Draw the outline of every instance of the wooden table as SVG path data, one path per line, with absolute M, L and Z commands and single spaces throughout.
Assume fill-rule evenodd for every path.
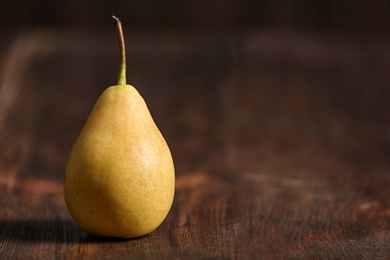
M 128 79 L 143 95 L 157 124 L 171 147 L 176 169 L 176 195 L 171 211 L 161 226 L 149 235 L 133 240 L 99 239 L 87 235 L 76 226 L 66 208 L 63 197 L 63 181 L 65 164 L 70 149 L 97 98 L 106 87 L 116 83 L 119 56 L 114 28 L 100 31 L 32 29 L 0 36 L 0 259 L 101 259 L 141 258 L 154 259 L 254 259 L 291 258 L 382 259 L 390 256 L 390 38 L 359 35 L 332 35 L 305 33 L 289 33 L 266 29 L 242 32 L 125 31 L 128 53 Z

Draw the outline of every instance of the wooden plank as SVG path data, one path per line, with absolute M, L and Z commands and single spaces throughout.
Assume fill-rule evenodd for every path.
M 77 228 L 66 209 L 62 196 L 64 167 L 71 146 L 99 94 L 108 86 L 116 82 L 118 59 L 114 32 L 29 31 L 5 44 L 1 69 L 2 80 L 0 102 L 3 125 L 0 134 L 0 259 L 49 258 L 202 258 L 386 258 L 390 253 L 390 217 L 389 188 L 390 152 L 389 57 L 390 42 L 384 39 L 371 39 L 361 43 L 360 39 L 344 37 L 327 38 L 320 35 L 303 35 L 261 31 L 238 34 L 210 34 L 174 32 L 127 32 L 129 80 L 143 95 L 156 121 L 171 147 L 177 172 L 176 197 L 170 213 L 162 225 L 150 235 L 130 240 L 92 238 Z

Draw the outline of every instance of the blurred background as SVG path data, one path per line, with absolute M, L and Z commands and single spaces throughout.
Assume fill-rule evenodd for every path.
M 328 161 L 360 162 L 359 168 L 371 168 L 375 157 L 377 167 L 387 168 L 390 146 L 390 127 L 388 121 L 390 114 L 390 37 L 390 0 L 342 0 L 258 0 L 161 1 L 151 0 L 113 1 L 70 1 L 14 0 L 0 2 L 0 81 L 2 88 L 0 95 L 0 130 L 0 147 L 15 140 L 28 140 L 19 145 L 23 148 L 37 175 L 62 177 L 64 164 L 71 146 L 99 95 L 106 87 L 115 83 L 118 69 L 118 43 L 111 15 L 119 16 L 124 25 L 127 49 L 129 82 L 138 88 L 146 100 L 155 119 L 172 148 L 179 174 L 216 167 L 220 171 L 240 173 L 266 171 L 264 167 L 275 170 L 284 154 L 287 161 L 307 166 L 308 157 L 316 155 L 318 159 L 314 167 L 319 167 L 322 156 L 326 165 L 334 165 Z M 31 165 L 27 164 L 24 174 L 30 176 Z M 52 165 L 48 167 L 48 157 L 52 158 Z M 296 174 L 310 171 L 295 170 Z M 301 158 L 289 159 L 300 154 Z
M 373 1 L 361 0 L 352 1 L 348 0 L 300 0 L 296 1 L 290 0 L 222 0 L 204 1 L 172 0 L 162 1 L 150 0 L 114 1 L 94 1 L 90 0 L 78 1 L 45 1 L 16 0 L 12 1 L 0 1 L 0 23 L 3 28 L 17 28 L 29 26 L 59 26 L 63 27 L 72 26 L 92 27 L 111 26 L 107 21 L 108 14 L 114 14 L 118 16 L 126 23 L 126 27 L 141 28 L 159 28 L 163 27 L 174 28 L 219 29 L 226 30 L 256 27 L 279 27 L 284 29 L 315 30 L 338 32 L 373 32 L 380 33 L 387 32 L 390 25 L 390 2 L 386 0 L 377 0 Z

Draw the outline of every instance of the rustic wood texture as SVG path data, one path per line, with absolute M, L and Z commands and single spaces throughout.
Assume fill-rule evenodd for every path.
M 326 36 L 261 30 L 239 33 L 139 32 L 125 31 L 128 51 L 128 79 L 143 95 L 155 119 L 171 148 L 176 166 L 176 195 L 172 209 L 163 224 L 150 235 L 130 240 L 93 238 L 78 229 L 68 213 L 63 200 L 63 180 L 65 163 L 70 149 L 96 99 L 105 88 L 117 81 L 118 53 L 115 32 L 65 31 L 30 30 L 0 38 L 0 259 L 70 259 L 74 258 L 97 259 L 103 258 L 194 259 L 247 259 L 292 258 L 381 259 L 390 257 L 390 39 L 358 36 Z

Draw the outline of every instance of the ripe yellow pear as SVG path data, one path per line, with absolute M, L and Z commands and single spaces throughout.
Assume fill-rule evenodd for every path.
M 121 24 L 118 18 L 112 17 L 116 20 L 121 49 L 121 66 L 118 85 L 107 88 L 98 99 L 72 149 L 67 163 L 64 184 L 64 194 L 67 208 L 77 224 L 90 235 L 129 238 L 143 236 L 153 231 L 160 225 L 167 215 L 173 202 L 175 181 L 173 160 L 168 145 L 154 122 L 145 102 L 136 89 L 132 86 L 126 84 L 125 67 L 125 54 L 123 36 Z

